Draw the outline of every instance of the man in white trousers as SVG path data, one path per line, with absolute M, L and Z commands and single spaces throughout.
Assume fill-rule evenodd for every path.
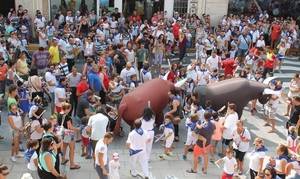
M 146 149 L 146 144 L 150 141 L 148 136 L 147 131 L 143 130 L 141 127 L 142 124 L 141 119 L 136 119 L 134 122 L 134 130 L 133 130 L 129 133 L 128 138 L 126 143 L 128 148 L 129 148 L 130 162 L 130 168 L 131 168 L 130 172 L 133 177 L 136 177 L 138 174 L 136 168 L 136 163 L 139 162 L 143 171 L 143 174 L 145 179 L 149 179 L 149 172 L 147 156 Z

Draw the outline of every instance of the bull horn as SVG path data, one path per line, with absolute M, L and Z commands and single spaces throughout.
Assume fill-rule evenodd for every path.
M 183 86 L 187 80 L 187 78 L 184 79 L 179 81 L 175 84 L 176 85 L 174 86 L 179 88 Z
M 264 80 L 263 83 L 267 85 L 273 80 L 278 79 L 278 77 L 276 76 L 272 76 L 274 77 L 269 77 Z
M 277 91 L 267 88 L 266 89 L 265 88 L 263 92 L 264 96 L 266 94 L 274 95 L 278 95 L 278 97 L 281 93 L 281 91 L 279 90 Z

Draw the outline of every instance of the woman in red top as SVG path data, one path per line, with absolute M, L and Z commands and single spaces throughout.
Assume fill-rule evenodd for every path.
M 173 29 L 172 29 L 174 37 L 176 40 L 179 40 L 179 34 L 180 24 L 177 22 L 173 25 Z
M 6 75 L 8 70 L 8 66 L 7 65 L 4 61 L 4 58 L 0 57 L 0 94 L 4 94 L 5 92 L 5 87 L 6 85 L 5 86 Z
M 275 46 L 277 41 L 279 40 L 281 32 L 281 27 L 278 21 L 274 21 L 276 22 L 271 26 L 271 49 L 274 49 Z
M 172 64 L 171 67 L 170 71 L 167 76 L 167 80 L 173 83 L 175 83 L 177 78 L 177 70 L 176 72 L 177 68 L 177 64 Z
M 106 93 L 109 87 L 109 78 L 106 71 L 107 69 L 107 67 L 105 66 L 100 66 L 99 74 L 102 84 L 103 90 L 100 91 L 101 102 L 102 104 L 106 104 Z

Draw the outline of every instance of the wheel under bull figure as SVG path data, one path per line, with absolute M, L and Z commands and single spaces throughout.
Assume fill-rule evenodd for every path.
M 203 108 L 206 100 L 212 100 L 213 109 L 217 111 L 224 106 L 229 102 L 235 103 L 237 107 L 237 112 L 240 118 L 241 117 L 243 109 L 247 104 L 251 100 L 255 99 L 259 99 L 260 103 L 264 104 L 268 101 L 269 95 L 263 94 L 265 89 L 268 88 L 268 85 L 254 81 L 249 80 L 240 78 L 235 78 L 226 80 L 216 83 L 210 84 L 206 86 L 197 86 L 194 90 L 193 95 L 197 97 L 200 101 Z M 153 79 L 140 86 L 133 91 L 125 95 L 121 101 L 118 109 L 119 117 L 116 124 L 115 128 L 115 132 L 119 134 L 120 130 L 121 118 L 129 125 L 132 126 L 135 119 L 142 117 L 143 112 L 144 108 L 151 104 L 151 109 L 155 112 L 156 116 L 156 123 L 160 125 L 163 121 L 163 110 L 167 105 L 169 101 L 169 92 L 178 86 L 170 82 L 162 79 Z

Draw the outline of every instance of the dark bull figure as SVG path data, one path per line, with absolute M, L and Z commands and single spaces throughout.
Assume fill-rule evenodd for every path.
M 176 88 L 171 82 L 160 79 L 154 79 L 143 84 L 133 91 L 124 96 L 120 104 L 118 112 L 119 112 L 119 117 L 115 128 L 115 132 L 119 132 L 121 119 L 123 119 L 128 125 L 132 126 L 134 120 L 141 117 L 144 109 L 148 104 L 150 102 L 152 110 L 156 113 L 156 123 L 161 124 L 163 119 L 163 110 L 169 102 L 169 91 Z M 229 102 L 234 102 L 237 106 L 237 112 L 241 117 L 244 106 L 246 106 L 249 101 L 253 99 L 259 99 L 260 102 L 264 104 L 268 101 L 267 95 L 263 95 L 263 92 L 267 85 L 257 82 L 239 78 L 235 78 L 216 83 L 206 86 L 200 86 L 196 87 L 193 94 L 199 98 L 201 104 L 205 104 L 205 100 L 211 100 L 214 109 L 218 110 Z
M 216 83 L 211 84 L 206 86 L 198 86 L 194 89 L 193 96 L 200 100 L 200 103 L 204 108 L 206 100 L 211 100 L 213 109 L 217 111 L 224 106 L 227 106 L 227 102 L 235 103 L 237 107 L 237 112 L 240 118 L 242 116 L 243 108 L 247 105 L 249 101 L 254 99 L 258 99 L 261 104 L 266 104 L 269 98 L 269 95 L 263 95 L 264 90 L 269 87 L 265 84 L 254 81 L 249 80 L 242 78 L 234 78 L 232 79 L 226 80 Z

